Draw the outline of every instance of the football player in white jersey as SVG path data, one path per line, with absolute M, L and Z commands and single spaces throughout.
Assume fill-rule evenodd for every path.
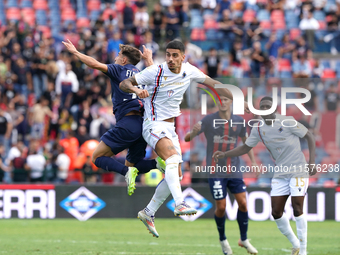
M 227 152 L 216 151 L 212 156 L 216 160 L 226 157 L 235 157 L 243 155 L 256 146 L 258 142 L 263 142 L 267 148 L 275 162 L 275 171 L 271 186 L 272 215 L 281 233 L 286 236 L 293 246 L 291 255 L 307 255 L 307 221 L 306 217 L 303 213 L 304 198 L 308 187 L 309 180 L 307 176 L 315 174 L 315 141 L 313 135 L 300 123 L 294 120 L 294 118 L 280 115 L 275 112 L 266 116 L 262 116 L 264 123 L 263 125 L 257 124 L 253 127 L 250 135 L 245 142 L 245 144 Z M 298 239 L 295 235 L 284 212 L 284 208 L 289 195 L 291 196 L 292 205 L 296 222 Z M 305 138 L 308 143 L 310 159 L 308 165 L 301 149 L 299 138 Z M 272 97 L 263 97 L 260 102 L 260 110 L 267 110 L 271 108 L 272 104 Z
M 154 214 L 171 193 L 175 201 L 176 206 L 174 212 L 175 216 L 195 214 L 198 211 L 185 203 L 182 194 L 180 179 L 182 175 L 180 168 L 180 164 L 182 161 L 180 145 L 175 129 L 174 121 L 176 117 L 180 115 L 180 104 L 183 98 L 184 93 L 192 81 L 199 82 L 213 87 L 221 82 L 214 80 L 207 76 L 195 67 L 188 63 L 183 63 L 185 56 L 185 48 L 182 42 L 175 40 L 168 43 L 166 50 L 166 61 L 160 65 L 153 65 L 145 69 L 141 72 L 127 79 L 120 83 L 120 89 L 129 93 L 134 93 L 140 98 L 145 98 L 145 107 L 143 127 L 143 136 L 145 140 L 165 162 L 165 179 L 161 181 L 157 187 L 154 195 L 150 202 L 145 209 L 139 212 L 138 216 L 154 236 L 159 237 L 154 225 Z M 219 94 L 232 99 L 232 95 L 228 89 L 215 89 Z M 139 89 L 136 85 L 146 85 L 146 89 Z

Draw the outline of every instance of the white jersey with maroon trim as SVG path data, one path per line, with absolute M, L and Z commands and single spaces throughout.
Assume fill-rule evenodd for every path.
M 171 72 L 168 67 L 166 61 L 160 65 L 152 65 L 134 76 L 139 85 L 148 85 L 144 88 L 149 91 L 149 97 L 144 100 L 144 109 L 145 107 L 144 120 L 159 121 L 179 116 L 181 114 L 180 109 L 180 105 L 183 99 L 183 95 L 190 84 L 193 80 L 197 82 L 204 82 L 206 75 L 197 68 L 189 63 L 182 63 L 181 70 L 178 74 Z

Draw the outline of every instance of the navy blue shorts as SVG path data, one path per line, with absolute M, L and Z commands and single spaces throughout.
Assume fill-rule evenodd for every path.
M 209 178 L 209 182 L 210 190 L 212 195 L 215 200 L 220 200 L 226 198 L 227 192 L 227 188 L 229 189 L 232 194 L 234 194 L 241 193 L 246 191 L 246 186 L 242 178 Z
M 132 115 L 124 117 L 117 122 L 116 126 L 105 133 L 101 138 L 101 139 L 106 145 L 110 147 L 112 151 L 115 155 L 124 150 L 128 148 L 128 153 L 126 159 L 128 161 L 131 163 L 137 163 L 145 157 L 145 151 L 147 144 L 142 136 L 142 128 L 143 118 L 138 115 Z

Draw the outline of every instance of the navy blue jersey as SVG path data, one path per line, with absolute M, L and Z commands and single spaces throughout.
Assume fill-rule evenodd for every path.
M 237 147 L 237 143 L 238 137 L 246 137 L 246 128 L 242 124 L 244 120 L 241 116 L 231 115 L 231 117 L 226 124 L 215 124 L 214 128 L 214 119 L 221 119 L 218 112 L 205 116 L 202 120 L 200 133 L 204 132 L 205 136 L 207 140 L 206 161 L 206 166 L 216 166 L 215 162 L 212 158 L 213 153 L 219 150 L 225 152 L 233 149 Z M 221 159 L 216 163 L 220 166 L 235 166 L 239 172 L 239 157 L 233 157 L 231 158 L 225 158 Z M 234 124 L 231 128 L 231 119 Z M 241 124 L 235 125 L 236 122 Z
M 137 99 L 136 94 L 132 93 L 126 93 L 119 89 L 119 84 L 124 80 L 131 77 L 140 71 L 132 64 L 128 64 L 123 66 L 116 64 L 107 64 L 108 69 L 106 75 L 110 78 L 113 108 L 113 112 L 115 116 L 117 122 L 129 112 L 134 110 L 139 111 L 143 114 L 143 104 L 141 100 Z

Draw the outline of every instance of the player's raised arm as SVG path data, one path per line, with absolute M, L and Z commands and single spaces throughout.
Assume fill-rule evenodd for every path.
M 216 91 L 220 96 L 224 96 L 232 100 L 233 100 L 233 96 L 231 92 L 226 88 L 215 88 L 216 84 L 222 84 L 222 83 L 209 77 L 210 76 L 206 76 L 205 80 L 204 80 L 203 84 L 208 85 L 214 87 Z M 247 113 L 251 113 L 250 112 L 247 102 L 245 102 L 245 110 Z
M 253 147 L 250 147 L 245 144 L 243 145 L 238 147 L 232 150 L 226 152 L 216 151 L 213 155 L 213 157 L 214 159 L 216 163 L 218 160 L 219 159 L 227 157 L 237 157 L 245 154 L 249 152 L 252 148 Z
M 188 132 L 185 136 L 184 140 L 187 142 L 191 141 L 194 137 L 198 135 L 201 130 L 201 122 L 197 122 L 199 123 L 196 123 L 193 127 L 192 131 Z
M 75 55 L 78 59 L 91 68 L 99 70 L 106 73 L 108 70 L 108 68 L 106 64 L 101 63 L 95 59 L 91 57 L 81 53 L 78 51 L 69 39 L 67 39 L 67 42 L 62 42 L 69 52 Z

